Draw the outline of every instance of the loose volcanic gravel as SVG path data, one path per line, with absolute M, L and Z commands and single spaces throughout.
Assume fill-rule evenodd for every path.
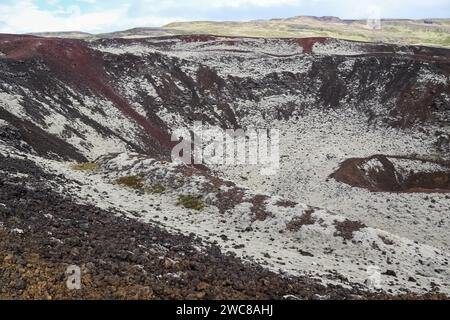
M 185 299 L 280 299 L 289 294 L 304 299 L 316 299 L 320 297 L 345 299 L 363 296 L 362 292 L 335 287 L 324 287 L 312 280 L 297 278 L 285 278 L 255 265 L 245 264 L 232 256 L 222 254 L 217 247 L 205 245 L 193 236 L 170 234 L 157 226 L 143 223 L 128 219 L 118 212 L 107 212 L 91 206 L 80 205 L 58 196 L 46 186 L 49 180 L 62 179 L 43 172 L 30 161 L 0 157 L 1 168 L 0 195 L 0 299 Z M 69 265 L 78 265 L 82 271 L 82 290 L 69 291 L 66 287 L 66 270 Z
M 392 297 L 364 292 L 354 288 L 350 290 L 335 286 L 324 287 L 314 280 L 297 277 L 286 277 L 266 270 L 259 266 L 242 262 L 231 255 L 224 255 L 215 245 L 207 245 L 194 237 L 168 233 L 156 225 L 146 224 L 126 218 L 120 212 L 108 212 L 92 206 L 81 205 L 57 195 L 48 186 L 50 181 L 64 182 L 62 178 L 43 172 L 30 161 L 8 158 L 0 156 L 0 299 L 282 299 L 287 296 L 302 299 L 343 299 L 426 298 L 440 299 L 445 297 L 437 295 L 422 297 L 412 296 Z M 81 290 L 68 290 L 66 284 L 67 279 L 66 270 L 70 265 L 80 266 L 82 274 Z

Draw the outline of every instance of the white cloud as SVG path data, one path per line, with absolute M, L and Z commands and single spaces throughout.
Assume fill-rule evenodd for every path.
M 87 30 L 93 30 L 112 25 L 112 21 L 119 19 L 125 14 L 127 9 L 119 8 L 101 12 L 97 12 L 82 14 L 79 7 L 75 6 L 71 6 L 62 11 L 47 11 L 39 9 L 32 0 L 20 0 L 11 5 L 0 5 L 0 21 L 2 21 L 4 26 L 0 30 L 1 32 L 10 33 L 21 33 L 33 31 L 67 31 L 84 29 Z
M 417 18 L 418 17 L 427 18 L 430 12 L 434 12 L 437 8 L 449 7 L 449 0 L 365 0 L 344 0 L 340 1 L 332 0 L 314 0 L 315 8 L 333 12 L 332 15 L 337 15 L 343 18 L 366 18 L 371 9 L 376 8 L 379 10 L 383 18 L 411 18 L 410 14 L 413 12 Z M 443 13 L 448 16 L 448 12 Z
M 19 0 L 11 5 L 0 5 L 0 33 L 17 33 L 67 31 L 74 31 L 101 32 L 107 30 L 116 30 L 136 26 L 156 26 L 166 24 L 175 20 L 184 20 L 180 17 L 164 17 L 156 15 L 149 15 L 130 18 L 128 15 L 128 5 L 117 6 L 113 8 L 105 10 L 99 10 L 82 13 L 79 6 L 74 5 L 61 9 L 56 9 L 52 11 L 42 10 L 31 0 Z M 81 1 L 96 1 L 94 0 L 78 0 Z
M 237 8 L 245 6 L 268 7 L 274 6 L 291 5 L 299 5 L 301 2 L 301 0 L 213 0 L 209 1 L 200 1 L 209 3 L 213 7 L 228 7 Z

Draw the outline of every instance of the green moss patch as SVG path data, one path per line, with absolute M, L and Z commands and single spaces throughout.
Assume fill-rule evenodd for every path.
M 99 169 L 100 168 L 98 164 L 89 162 L 88 163 L 84 163 L 76 164 L 71 166 L 71 169 L 77 171 L 95 171 Z
M 155 184 L 157 185 L 154 185 L 148 189 L 148 192 L 156 194 L 161 194 L 165 192 L 166 190 L 166 189 L 163 185 L 159 184 Z
M 142 190 L 144 187 L 144 178 L 139 176 L 125 176 L 121 177 L 116 180 L 116 184 L 131 188 L 137 190 Z
M 204 207 L 204 203 L 201 197 L 200 196 L 194 197 L 196 196 L 186 195 L 180 195 L 178 198 L 178 205 L 181 205 L 188 209 L 198 210 L 199 211 L 203 209 Z

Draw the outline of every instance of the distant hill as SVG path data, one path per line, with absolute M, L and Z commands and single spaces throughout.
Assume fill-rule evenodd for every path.
M 313 36 L 328 37 L 350 40 L 374 42 L 384 42 L 400 44 L 419 45 L 450 47 L 450 19 L 424 19 L 418 20 L 396 19 L 382 19 L 380 30 L 371 29 L 367 24 L 366 20 L 345 20 L 335 17 L 323 17 L 300 16 L 284 19 L 259 20 L 244 22 L 218 22 L 204 21 L 171 23 L 162 28 L 167 29 L 172 29 L 192 34 L 209 34 L 231 36 L 281 37 L 309 37 Z
M 285 19 L 256 20 L 245 22 L 224 21 L 220 22 L 208 21 L 178 22 L 169 24 L 159 28 L 135 28 L 127 30 L 95 35 L 78 31 L 64 32 L 33 33 L 39 36 L 81 39 L 92 38 L 141 38 L 193 34 L 206 34 L 226 36 L 243 36 L 277 38 L 328 37 L 349 40 L 372 42 L 381 42 L 408 45 L 419 45 L 445 47 L 450 48 L 450 19 L 422 19 L 418 20 L 400 19 L 383 19 L 379 30 L 371 28 L 365 20 L 344 20 L 337 17 L 327 16 L 322 17 L 304 16 L 298 16 Z
M 185 32 L 176 30 L 172 28 L 169 29 L 152 27 L 140 27 L 126 30 L 113 32 L 109 33 L 93 34 L 84 32 L 77 31 L 61 32 L 50 32 L 30 33 L 29 35 L 39 36 L 41 37 L 74 39 L 105 38 L 130 38 L 128 39 L 138 38 L 159 37 L 185 34 Z
M 145 28 L 135 28 L 127 30 L 101 34 L 97 35 L 97 37 L 104 38 L 136 38 L 157 37 L 168 36 L 175 35 L 179 35 L 184 33 L 173 28 L 168 29 L 162 28 L 155 28 L 147 27 Z
M 89 33 L 77 31 L 70 31 L 66 32 L 48 32 L 34 33 L 30 33 L 30 35 L 45 37 L 66 38 L 77 39 L 84 39 L 92 37 L 94 37 L 94 35 Z

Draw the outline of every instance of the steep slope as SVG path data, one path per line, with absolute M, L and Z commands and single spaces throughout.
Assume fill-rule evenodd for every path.
M 124 146 L 130 145 L 134 148 L 155 154 L 167 153 L 170 148 L 169 135 L 157 117 L 145 117 L 134 109 L 126 99 L 116 92 L 104 69 L 102 56 L 97 52 L 91 50 L 82 43 L 74 40 L 48 39 L 20 36 L 2 36 L 0 40 L 1 50 L 5 56 L 2 60 L 5 71 L 2 75 L 5 88 L 2 93 L 3 97 L 14 103 L 6 105 L 6 111 L 22 118 L 26 117 L 39 126 L 46 127 L 52 133 L 57 133 L 67 139 L 78 138 L 81 144 L 90 139 L 98 139 L 97 144 L 105 145 L 104 137 L 111 138 L 111 146 L 118 144 Z M 123 137 L 121 133 L 112 131 L 126 126 L 129 122 L 132 130 L 123 130 L 132 132 L 130 137 Z M 89 112 L 94 113 L 102 118 L 109 118 L 105 121 L 93 121 L 92 116 L 85 116 Z M 77 131 L 78 126 L 83 127 L 82 132 Z M 86 135 L 92 135 L 87 139 L 82 138 Z M 26 71 L 24 77 L 19 75 Z M 58 116 L 60 121 L 54 123 Z M 71 120 L 72 124 L 64 123 Z M 49 113 L 53 118 L 48 118 Z M 138 145 L 133 144 L 138 141 Z

